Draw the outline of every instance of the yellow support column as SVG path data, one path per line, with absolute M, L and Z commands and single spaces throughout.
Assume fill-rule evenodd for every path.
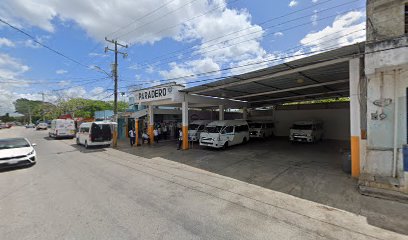
M 154 128 L 154 113 L 153 106 L 151 105 L 149 105 L 148 113 L 149 117 L 148 133 L 150 140 L 150 144 L 153 144 L 154 142 L 154 132 L 153 134 Z
M 135 142 L 136 146 L 139 146 L 139 120 L 137 119 L 135 119 L 135 135 L 136 137 Z
M 183 138 L 182 147 L 183 150 L 187 150 L 189 149 L 188 128 L 188 102 L 184 101 L 182 103 L 182 134 Z
M 360 128 L 361 115 L 359 98 L 360 92 L 359 85 L 361 75 L 360 72 L 361 69 L 360 66 L 361 63 L 359 58 L 349 60 L 349 76 L 350 84 L 349 82 L 350 94 L 350 117 L 351 153 L 351 173 L 352 177 L 358 178 L 360 175 L 360 149 L 361 127 Z

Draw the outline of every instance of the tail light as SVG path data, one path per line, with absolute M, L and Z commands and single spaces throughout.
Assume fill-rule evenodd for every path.
M 90 132 L 89 134 L 89 140 L 93 139 L 92 138 L 92 134 Z

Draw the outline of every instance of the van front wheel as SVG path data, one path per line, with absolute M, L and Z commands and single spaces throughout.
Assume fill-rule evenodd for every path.
M 79 145 L 80 145 L 80 143 L 79 138 L 76 138 L 76 144 Z
M 85 143 L 85 148 L 88 149 L 89 147 L 88 143 L 87 142 L 86 140 Z
M 243 142 L 243 144 L 246 144 L 247 142 L 248 141 L 246 137 L 244 137 Z
M 228 145 L 228 140 L 226 143 L 225 141 L 223 148 L 224 150 L 227 149 L 229 144 Z

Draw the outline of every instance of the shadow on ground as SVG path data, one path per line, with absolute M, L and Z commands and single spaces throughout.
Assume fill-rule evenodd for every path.
M 119 142 L 118 150 L 151 159 L 157 157 L 181 163 L 273 190 L 277 191 L 365 216 L 370 224 L 408 235 L 408 215 L 402 213 L 408 213 L 408 204 L 364 196 L 357 192 L 357 181 L 342 171 L 342 150 L 349 148 L 348 142 L 330 141 L 325 141 L 315 144 L 291 144 L 285 139 L 275 139 L 252 141 L 244 145 L 233 146 L 225 150 L 221 150 L 199 147 L 197 143 L 193 145 L 193 149 L 186 151 L 177 150 L 177 141 L 167 141 L 151 145 L 145 144 L 139 147 L 131 147 L 126 141 Z

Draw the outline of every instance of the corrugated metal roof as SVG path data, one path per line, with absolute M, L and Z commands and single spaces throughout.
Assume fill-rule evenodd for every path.
M 307 100 L 319 98 L 348 96 L 349 59 L 358 55 L 364 52 L 364 42 L 352 45 L 343 47 L 333 50 L 259 70 L 239 75 L 213 82 L 185 89 L 182 91 L 208 96 L 236 99 L 247 101 L 253 106 L 260 106 L 268 104 L 277 104 L 286 102 Z M 256 93 L 258 96 L 251 96 Z

